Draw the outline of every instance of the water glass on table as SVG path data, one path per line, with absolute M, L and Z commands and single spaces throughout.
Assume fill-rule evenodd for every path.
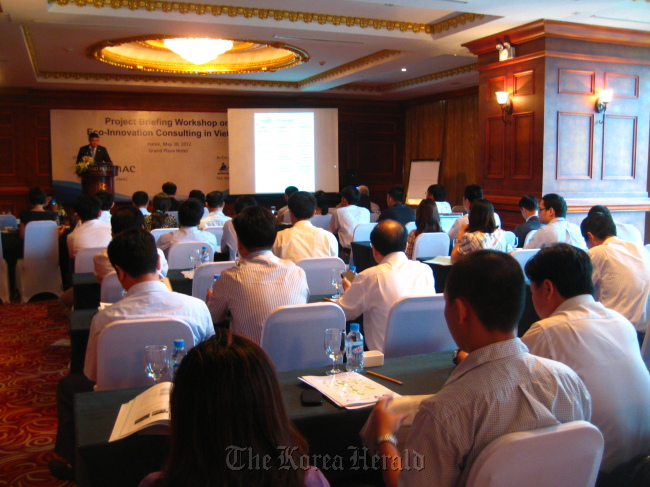
M 169 358 L 167 346 L 163 345 L 150 345 L 145 347 L 144 352 L 144 365 L 145 371 L 153 380 L 155 385 L 159 383 L 163 375 L 167 372 L 169 365 Z
M 339 299 L 342 294 L 342 275 L 341 277 L 342 269 L 331 269 L 331 282 L 332 286 L 336 289 L 336 294 L 331 296 L 332 299 Z
M 332 361 L 332 369 L 326 372 L 327 375 L 332 375 L 342 372 L 337 367 L 338 360 L 342 357 L 345 352 L 345 330 L 331 328 L 325 330 L 325 339 L 324 343 L 326 352 Z
M 195 270 L 198 265 L 200 264 L 201 260 L 201 254 L 199 249 L 194 249 L 196 250 L 192 250 L 189 254 L 189 259 L 192 270 Z

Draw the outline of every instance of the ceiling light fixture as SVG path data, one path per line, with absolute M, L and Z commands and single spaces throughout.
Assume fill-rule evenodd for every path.
M 497 99 L 497 103 L 500 105 L 502 113 L 502 120 L 505 124 L 510 123 L 505 116 L 511 114 L 513 110 L 512 100 L 510 98 L 508 92 L 495 92 Z
M 229 40 L 206 38 L 171 38 L 169 39 L 164 39 L 164 45 L 169 49 L 188 61 L 194 64 L 199 65 L 204 64 L 214 59 L 233 48 L 234 42 Z

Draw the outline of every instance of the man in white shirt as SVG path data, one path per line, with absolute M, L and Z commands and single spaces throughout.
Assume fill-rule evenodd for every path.
M 279 223 L 284 223 L 289 210 L 288 205 L 283 206 L 277 213 L 276 218 Z M 289 186 L 285 188 L 284 196 L 285 202 L 289 202 L 288 201 L 291 195 L 299 191 L 297 187 L 293 186 Z
M 593 281 L 596 299 L 606 307 L 615 310 L 624 316 L 632 323 L 642 339 L 647 329 L 650 318 L 650 253 L 642 246 L 632 242 L 623 240 L 617 237 L 617 229 L 611 217 L 604 213 L 595 212 L 582 221 L 580 228 L 589 249 L 587 253 L 593 266 Z
M 149 197 L 147 193 L 143 191 L 135 191 L 132 196 L 132 203 L 134 207 L 140 210 L 143 216 L 150 215 L 150 213 L 147 208 L 149 201 Z
M 584 251 L 568 244 L 558 244 L 541 250 L 526 265 L 535 310 L 542 319 L 531 326 L 522 339 L 533 354 L 562 362 L 572 368 L 587 386 L 592 398 L 592 423 L 597 426 L 606 441 L 600 471 L 607 472 L 641 454 L 646 454 L 650 441 L 650 376 L 641 356 L 635 332 L 630 322 L 618 313 L 607 308 L 593 299 L 592 264 Z
M 220 191 L 212 191 L 206 197 L 206 203 L 209 213 L 207 216 L 202 218 L 198 227 L 200 230 L 204 230 L 205 228 L 210 226 L 219 227 L 223 227 L 226 222 L 231 219 L 223 213 L 224 201 L 223 193 Z
M 316 204 L 316 199 L 313 194 L 306 192 L 296 192 L 289 199 L 288 204 L 292 227 L 278 232 L 272 250 L 275 255 L 283 259 L 289 260 L 295 263 L 305 258 L 330 257 L 338 255 L 338 244 L 333 234 L 311 224 L 310 220 L 314 215 Z
M 544 226 L 540 227 L 527 244 L 523 247 L 527 249 L 541 249 L 546 246 L 558 243 L 568 243 L 586 251 L 585 243 L 580 232 L 580 228 L 575 224 L 571 223 L 566 220 L 567 206 L 563 197 L 557 194 L 550 193 L 544 195 L 540 203 L 539 212 L 539 220 Z
M 439 214 L 446 214 L 452 212 L 452 208 L 450 204 L 446 200 L 446 190 L 444 186 L 440 184 L 434 184 L 427 187 L 426 198 L 435 201 Z
M 483 191 L 480 186 L 473 184 L 465 187 L 463 201 L 464 208 L 467 213 L 455 220 L 454 224 L 448 233 L 450 239 L 457 239 L 462 225 L 469 225 L 469 212 L 472 202 L 477 199 L 483 198 Z M 494 217 L 496 228 L 501 228 L 501 221 L 499 216 L 495 211 Z
M 228 256 L 228 260 L 233 261 L 237 260 L 238 248 L 238 244 L 237 235 L 232 220 L 232 218 L 224 223 L 221 245 L 221 252 Z M 257 206 L 257 202 L 253 196 L 248 195 L 244 195 L 236 198 L 234 205 L 235 215 L 239 214 L 244 209 L 250 206 Z
M 101 213 L 98 219 L 106 223 L 110 224 L 111 215 L 110 211 L 114 205 L 114 196 L 111 192 L 104 190 L 100 190 L 94 193 L 99 198 L 101 202 Z
M 74 207 L 80 221 L 71 233 L 67 237 L 67 241 L 68 251 L 71 258 L 75 257 L 78 251 L 84 248 L 101 247 L 106 247 L 111 240 L 111 229 L 110 224 L 99 220 L 98 217 L 101 211 L 101 201 L 97 196 L 91 195 L 82 195 L 76 201 Z
M 595 213 L 602 213 L 610 217 L 614 222 L 616 229 L 616 236 L 620 239 L 635 243 L 641 246 L 645 245 L 643 239 L 638 229 L 634 225 L 621 222 L 614 220 L 608 208 L 603 205 L 595 205 L 588 211 L 588 217 Z
M 405 296 L 417 296 L 435 293 L 434 279 L 431 267 L 420 262 L 409 260 L 404 253 L 407 237 L 407 232 L 404 226 L 393 220 L 386 220 L 378 223 L 371 233 L 371 239 L 373 256 L 378 265 L 367 269 L 357 275 L 351 284 L 345 277 L 343 281 L 344 294 L 337 302 L 343 310 L 347 320 L 352 320 L 363 314 L 364 334 L 369 350 L 384 351 L 389 312 L 395 302 Z
M 197 200 L 193 198 L 189 198 L 180 205 L 178 214 L 180 226 L 179 230 L 161 235 L 157 242 L 157 247 L 165 252 L 168 257 L 169 248 L 176 243 L 191 241 L 196 241 L 205 242 L 210 245 L 213 255 L 217 249 L 217 244 L 216 237 L 212 234 L 198 229 L 198 225 L 203 215 L 203 205 Z
M 341 203 L 336 209 L 332 210 L 332 217 L 330 221 L 328 230 L 337 237 L 342 248 L 350 249 L 355 227 L 359 224 L 370 222 L 370 212 L 365 208 L 357 206 L 360 196 L 359 190 L 351 186 L 347 186 L 341 192 Z

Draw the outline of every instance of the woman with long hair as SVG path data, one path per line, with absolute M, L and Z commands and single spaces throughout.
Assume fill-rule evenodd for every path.
M 506 234 L 502 229 L 496 228 L 493 205 L 486 199 L 480 198 L 472 201 L 469 214 L 468 224 L 462 225 L 459 232 L 457 240 L 451 252 L 451 259 L 452 263 L 456 262 L 461 256 L 478 250 L 487 249 L 497 250 L 505 252 L 507 248 Z
M 326 193 L 321 190 L 317 190 L 314 194 L 317 203 L 315 213 L 315 215 L 327 215 L 329 210 L 329 205 Z
M 409 233 L 406 245 L 405 253 L 409 259 L 413 259 L 413 254 L 415 241 L 418 236 L 423 233 L 442 232 L 439 214 L 436 203 L 432 200 L 427 198 L 421 201 L 416 211 L 416 228 Z
M 296 465 L 306 465 L 304 459 L 308 454 L 306 442 L 295 429 L 288 417 L 281 394 L 275 370 L 267 354 L 255 343 L 247 338 L 218 328 L 216 335 L 192 348 L 178 367 L 170 400 L 171 422 L 171 440 L 170 453 L 163 471 L 151 474 L 144 479 L 140 487 L 184 487 L 247 486 L 330 487 L 320 470 L 313 468 L 292 468 Z M 270 458 L 264 469 L 247 462 L 252 458 Z M 288 461 L 287 455 L 291 456 L 295 462 Z
M 154 196 L 152 203 L 153 211 L 151 214 L 144 217 L 145 225 L 145 229 L 149 231 L 161 228 L 177 228 L 178 226 L 177 220 L 175 216 L 166 213 L 171 206 L 171 198 L 165 193 L 159 193 Z

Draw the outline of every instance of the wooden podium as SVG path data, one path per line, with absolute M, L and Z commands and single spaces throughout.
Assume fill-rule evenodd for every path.
M 106 165 L 89 166 L 87 170 L 82 176 L 82 194 L 87 195 L 91 195 L 100 190 L 105 190 L 114 194 L 114 186 L 113 182 L 114 174 L 114 167 Z

